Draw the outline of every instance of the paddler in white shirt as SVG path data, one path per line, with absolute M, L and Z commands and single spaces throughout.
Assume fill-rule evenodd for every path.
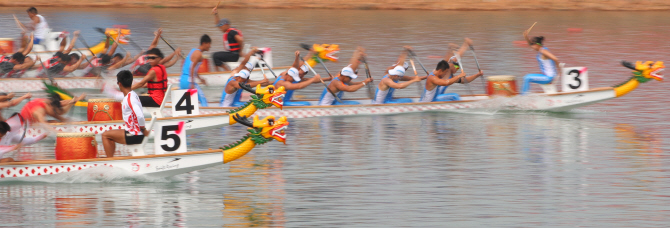
M 308 79 L 304 79 L 304 76 L 309 72 L 309 68 L 304 64 L 309 64 L 305 62 L 300 60 L 300 52 L 296 50 L 295 55 L 295 59 L 293 63 L 292 67 L 285 71 L 280 73 L 277 79 L 274 83 L 275 88 L 279 88 L 281 86 L 285 87 L 286 93 L 283 102 L 283 106 L 309 106 L 311 103 L 304 101 L 290 101 L 293 94 L 294 90 L 302 89 L 314 83 L 319 83 L 321 78 L 318 74 L 313 77 Z M 312 57 L 308 55 L 305 59 L 306 60 Z
M 410 103 L 413 101 L 408 98 L 401 98 L 393 99 L 393 94 L 396 89 L 403 89 L 415 82 L 418 82 L 426 78 L 427 76 L 420 77 L 416 77 L 404 76 L 407 69 L 405 61 L 407 55 L 407 51 L 403 51 L 399 57 L 396 63 L 387 69 L 387 73 L 382 79 L 379 83 L 375 93 L 375 96 L 372 102 L 374 104 L 399 103 Z M 404 46 L 405 49 L 412 49 L 408 46 Z M 406 82 L 399 82 L 404 81 Z
M 103 146 L 107 157 L 113 157 L 116 147 L 116 143 L 128 145 L 141 144 L 145 136 L 149 134 L 148 130 L 145 127 L 145 120 L 142 109 L 142 105 L 138 95 L 133 91 L 131 89 L 133 82 L 133 76 L 131 72 L 127 70 L 122 70 L 117 75 L 117 82 L 119 89 L 125 96 L 122 102 L 122 111 L 124 122 L 124 129 L 115 129 L 104 132 L 102 135 Z
M 358 77 L 356 71 L 360 63 L 360 59 L 365 55 L 365 51 L 362 47 L 358 47 L 350 61 L 349 65 L 345 67 L 341 70 L 339 75 L 332 80 L 323 91 L 319 103 L 320 106 L 331 105 L 357 105 L 361 103 L 354 101 L 343 101 L 343 103 L 338 102 L 334 96 L 329 92 L 332 92 L 340 98 L 343 96 L 344 92 L 353 92 L 357 91 L 373 81 L 372 78 L 368 78 L 360 82 L 350 82 Z
M 223 90 L 222 95 L 220 102 L 220 107 L 239 107 L 245 103 L 240 101 L 242 90 L 238 83 L 243 83 L 247 84 L 252 87 L 256 87 L 256 85 L 266 86 L 270 83 L 267 78 L 259 81 L 250 80 L 249 78 L 252 71 L 260 59 L 256 56 L 254 56 L 258 51 L 254 46 L 251 51 L 244 56 L 244 60 L 240 64 L 240 65 L 231 72 L 231 76 L 226 83 Z

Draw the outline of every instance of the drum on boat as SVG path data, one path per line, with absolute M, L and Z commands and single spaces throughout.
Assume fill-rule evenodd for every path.
M 56 141 L 55 154 L 57 160 L 85 159 L 97 158 L 97 144 L 94 133 L 58 133 Z
M 10 38 L 0 38 L 0 49 L 3 51 L 0 51 L 9 54 L 13 54 L 14 52 L 14 39 Z
M 102 121 L 119 120 L 123 120 L 122 111 L 122 106 L 120 101 L 112 99 L 88 99 L 88 107 L 87 116 L 88 121 Z
M 210 56 L 206 55 L 204 55 L 202 59 L 201 65 L 200 65 L 198 69 L 198 73 L 206 73 L 210 72 L 209 69 L 209 62 Z
M 500 75 L 498 76 L 489 76 L 486 78 L 488 82 L 487 91 L 488 96 L 513 96 L 518 93 L 515 76 L 505 75 Z

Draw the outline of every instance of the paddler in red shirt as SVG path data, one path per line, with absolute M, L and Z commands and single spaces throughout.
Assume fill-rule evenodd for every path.
M 147 60 L 151 67 L 146 76 L 139 82 L 132 85 L 131 90 L 137 89 L 147 85 L 148 91 L 149 96 L 139 96 L 139 98 L 143 107 L 159 107 L 163 101 L 167 87 L 168 83 L 167 79 L 167 75 L 165 66 L 160 64 L 163 59 L 163 54 L 159 49 L 155 48 L 147 51 L 146 56 Z

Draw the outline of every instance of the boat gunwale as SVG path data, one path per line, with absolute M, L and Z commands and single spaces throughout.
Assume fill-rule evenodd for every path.
M 48 78 L 30 77 L 26 77 L 28 78 L 0 78 L 0 82 L 5 81 L 12 81 L 33 80 L 48 80 Z M 55 77 L 53 78 L 57 81 L 61 79 L 74 80 L 80 80 L 85 79 L 92 80 L 96 80 L 105 79 L 102 77 Z M 229 74 L 232 72 L 230 71 L 218 71 L 216 72 L 209 72 L 199 73 L 199 75 L 208 75 L 225 74 Z M 168 74 L 168 77 L 179 77 L 182 75 L 180 74 Z M 143 76 L 134 76 L 133 75 L 134 79 L 140 79 L 145 77 Z M 275 69 L 287 69 L 290 67 L 278 67 L 276 68 L 272 68 Z M 259 69 L 255 69 L 252 71 L 262 71 Z
M 130 156 L 126 156 L 106 158 L 82 159 L 60 160 L 51 159 L 49 160 L 41 160 L 23 161 L 0 163 L 0 168 L 6 168 L 6 166 L 16 166 L 29 165 L 44 164 L 67 163 L 95 162 L 109 161 L 126 160 L 135 159 L 156 158 L 178 156 L 184 156 L 201 154 L 214 153 L 223 153 L 223 149 L 213 150 L 210 147 L 210 150 L 198 151 L 187 152 L 181 153 L 173 153 L 156 155 Z
M 124 123 L 124 121 L 122 120 L 112 120 L 110 121 L 87 121 L 71 122 L 49 123 L 49 125 L 61 126 L 64 125 L 77 125 L 84 124 L 89 125 L 94 124 L 92 125 L 99 124 L 107 124 Z M 156 118 L 157 121 L 165 120 L 182 119 L 196 118 L 203 117 L 214 117 L 228 115 L 230 114 L 226 113 L 212 113 L 210 114 L 206 114 L 196 115 L 186 116 L 170 117 Z M 145 118 L 145 121 L 149 121 L 152 119 L 150 118 Z

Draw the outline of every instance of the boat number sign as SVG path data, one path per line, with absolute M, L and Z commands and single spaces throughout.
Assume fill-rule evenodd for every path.
M 158 133 L 160 135 L 155 136 L 154 141 L 154 149 L 156 154 L 175 153 L 187 152 L 186 142 L 186 138 L 185 129 L 179 129 L 180 125 L 178 121 L 173 122 L 156 122 L 155 133 Z M 184 128 L 182 123 L 180 128 Z
M 172 110 L 173 116 L 199 115 L 199 111 L 198 94 L 196 89 L 189 90 L 173 90 L 171 96 L 172 100 L 171 101 L 173 105 Z
M 586 67 L 568 67 L 566 68 L 562 68 L 562 92 L 584 91 L 589 90 L 588 77 L 588 72 Z

